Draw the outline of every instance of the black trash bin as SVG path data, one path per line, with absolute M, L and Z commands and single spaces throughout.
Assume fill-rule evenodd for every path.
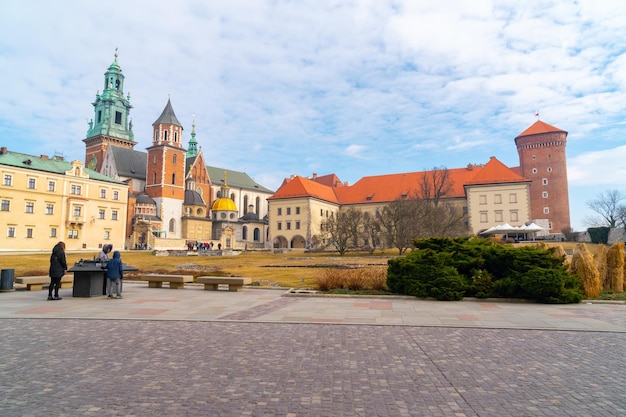
M 14 269 L 2 269 L 0 272 L 0 291 L 14 291 Z

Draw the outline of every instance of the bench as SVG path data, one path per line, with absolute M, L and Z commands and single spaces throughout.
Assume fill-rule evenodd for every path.
M 219 289 L 219 285 L 227 285 L 229 291 L 233 292 L 237 292 L 242 291 L 244 285 L 251 284 L 251 279 L 242 277 L 229 277 L 207 276 L 203 276 L 196 278 L 196 282 L 204 284 L 204 290 L 211 290 L 216 291 Z
M 149 285 L 149 288 L 162 288 L 163 282 L 168 282 L 171 289 L 177 289 L 184 288 L 184 283 L 189 283 L 193 282 L 193 275 L 178 275 L 156 274 L 149 274 L 145 275 L 142 275 L 140 279 L 148 281 Z
M 31 291 L 42 290 L 44 286 L 49 287 L 50 281 L 50 276 L 25 276 L 21 277 L 15 277 L 15 283 L 18 284 L 26 285 L 26 290 Z M 60 288 L 72 288 L 73 284 L 73 275 L 64 275 L 61 279 L 61 283 Z

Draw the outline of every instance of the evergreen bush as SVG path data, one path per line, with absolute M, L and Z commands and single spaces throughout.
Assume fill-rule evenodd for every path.
M 551 248 L 528 246 L 519 248 L 495 243 L 491 240 L 465 237 L 456 239 L 446 238 L 423 239 L 414 242 L 416 249 L 404 256 L 388 261 L 387 285 L 391 291 L 419 297 L 431 297 L 441 300 L 458 300 L 465 296 L 520 298 L 532 299 L 547 303 L 563 303 L 580 302 L 582 295 L 578 278 L 568 273 L 561 256 L 555 256 L 555 250 Z

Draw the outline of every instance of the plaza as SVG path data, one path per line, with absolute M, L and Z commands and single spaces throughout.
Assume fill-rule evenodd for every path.
M 205 291 L 194 285 L 177 290 L 148 288 L 146 283 L 124 282 L 124 299 L 72 298 L 70 289 L 61 289 L 62 301 L 47 301 L 43 290 L 0 293 L 0 413 L 4 416 L 359 416 L 501 416 L 614 416 L 626 414 L 626 377 L 623 371 L 623 347 L 626 343 L 626 305 L 622 303 L 583 303 L 569 306 L 485 301 L 437 302 L 404 297 L 321 297 L 287 292 L 283 289 L 245 288 L 243 292 Z

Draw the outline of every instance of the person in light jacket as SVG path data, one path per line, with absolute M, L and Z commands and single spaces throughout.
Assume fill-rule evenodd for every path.
M 121 260 L 121 255 L 119 251 L 114 251 L 113 258 L 108 261 L 106 269 L 107 286 L 107 290 L 108 298 L 118 298 L 118 299 L 122 298 L 121 293 L 121 279 L 123 279 L 123 264 Z M 113 297 L 113 287 L 115 286 L 116 297 Z
M 64 242 L 59 242 L 53 247 L 50 262 L 49 274 L 51 281 L 48 293 L 48 300 L 59 300 L 63 299 L 59 295 L 59 291 L 61 279 L 67 270 L 67 266 L 65 252 L 65 246 Z M 53 290 L 54 292 L 54 298 L 53 295 Z

